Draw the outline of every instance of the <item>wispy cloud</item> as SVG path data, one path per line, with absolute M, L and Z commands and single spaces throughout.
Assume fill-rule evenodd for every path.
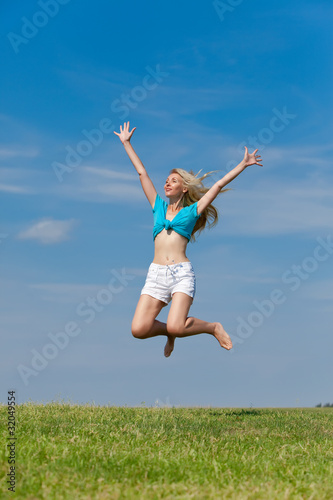
M 41 283 L 37 284 L 33 284 L 29 285 L 29 288 L 41 292 L 41 299 L 44 301 L 62 303 L 76 303 L 86 297 L 90 295 L 94 295 L 101 289 L 101 285 L 95 284 L 62 283 Z
M 18 157 L 34 158 L 38 156 L 40 151 L 36 148 L 25 148 L 20 145 L 2 146 L 0 144 L 0 160 L 5 160 L 9 158 Z
M 45 179 L 45 174 L 36 168 L 17 166 L 10 167 L 0 167 L 0 191 L 15 194 L 38 194 L 38 186 L 40 185 L 41 181 Z M 43 186 L 43 192 L 45 192 L 45 186 Z M 14 163 L 17 161 L 14 158 Z M 21 160 L 19 160 L 20 164 Z
M 117 203 L 122 202 L 126 203 L 133 202 L 142 201 L 146 199 L 140 183 L 139 177 L 137 174 L 122 172 L 101 167 L 86 166 L 81 169 L 75 179 L 75 190 L 71 183 L 66 183 L 59 189 L 57 185 L 57 192 L 67 197 L 82 200 L 89 202 L 106 203 Z
M 130 180 L 136 181 L 138 180 L 138 176 L 137 174 L 133 174 L 121 172 L 105 168 L 92 167 L 86 166 L 88 167 L 83 167 L 83 171 L 95 176 L 113 179 Z
M 4 184 L 0 184 L 0 191 L 16 194 L 24 194 L 31 193 L 31 191 L 27 188 L 21 186 Z
M 268 146 L 264 151 L 265 160 L 269 163 L 276 161 L 276 165 L 286 164 L 286 157 L 289 164 L 294 163 L 303 167 L 309 165 L 311 165 L 321 173 L 321 168 L 328 167 L 331 169 L 332 162 L 331 157 L 333 150 L 333 144 L 323 144 L 315 146 L 303 146 L 300 148 L 299 146 L 286 148 L 280 147 L 272 147 Z
M 72 192 L 70 188 L 66 186 L 61 192 L 69 197 L 87 202 L 104 203 L 117 203 L 122 202 L 127 205 L 130 202 L 142 201 L 146 199 L 144 194 L 140 185 L 136 186 L 123 183 L 92 182 L 94 183 L 85 183 L 84 185 L 80 185 L 75 188 L 75 192 Z
M 69 239 L 69 233 L 73 228 L 77 221 L 73 219 L 67 220 L 68 221 L 55 220 L 51 218 L 44 218 L 42 219 L 25 230 L 20 232 L 16 238 L 23 239 L 33 239 L 40 243 L 45 244 L 54 244 L 59 243 L 65 240 Z
M 41 153 L 41 142 L 45 137 L 45 133 L 42 126 L 39 131 L 32 125 L 31 121 L 25 121 L 15 116 L 5 115 L 0 113 L 0 123 L 2 128 L 2 132 L 0 146 L 0 160 L 9 160 L 12 158 L 20 157 L 29 159 L 38 157 Z
M 28 285 L 30 289 L 41 292 L 41 299 L 45 301 L 61 303 L 77 303 L 81 300 L 89 296 L 95 296 L 101 289 L 106 287 L 106 284 L 88 283 L 37 283 Z M 125 268 L 127 274 L 143 278 L 147 275 L 147 268 L 131 268 L 126 266 Z
M 248 191 L 243 189 L 238 189 L 234 191 L 232 198 L 225 202 L 224 209 L 224 224 L 219 231 L 230 234 L 273 235 L 290 233 L 311 232 L 315 231 L 318 235 L 323 231 L 331 230 L 333 217 L 333 206 L 331 201 L 333 197 L 333 188 L 319 188 L 307 186 L 302 189 L 299 182 L 282 186 L 280 182 L 272 185 L 272 181 L 258 184 L 255 190 Z M 217 205 L 221 206 L 221 197 Z

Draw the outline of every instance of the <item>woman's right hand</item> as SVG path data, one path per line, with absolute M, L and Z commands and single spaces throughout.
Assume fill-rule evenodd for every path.
M 133 128 L 131 132 L 129 132 L 129 122 L 124 122 L 124 128 L 122 131 L 122 127 L 120 124 L 120 134 L 114 131 L 115 134 L 119 136 L 120 139 L 123 144 L 127 141 L 129 142 L 132 135 L 136 127 Z

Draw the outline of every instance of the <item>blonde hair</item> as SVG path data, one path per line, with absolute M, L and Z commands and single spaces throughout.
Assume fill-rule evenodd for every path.
M 198 177 L 202 169 L 196 174 L 191 170 L 188 173 L 186 170 L 179 168 L 175 168 L 170 171 L 170 173 L 176 173 L 180 175 L 183 181 L 183 187 L 187 188 L 180 202 L 180 206 L 184 207 L 191 205 L 200 200 L 202 197 L 210 188 L 205 187 L 202 181 L 211 174 L 218 171 L 212 171 L 205 174 L 200 177 Z M 217 209 L 210 203 L 201 214 L 194 227 L 191 236 L 191 241 L 195 241 L 195 236 L 193 235 L 197 232 L 201 233 L 208 223 L 208 228 L 211 228 L 217 224 L 219 215 Z M 226 189 L 222 189 L 218 194 L 231 190 L 231 188 Z

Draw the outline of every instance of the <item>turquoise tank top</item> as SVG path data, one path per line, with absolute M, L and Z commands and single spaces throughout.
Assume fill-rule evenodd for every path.
M 171 221 L 165 218 L 168 206 L 167 202 L 164 201 L 157 193 L 153 210 L 154 217 L 153 240 L 155 240 L 156 236 L 165 228 L 166 230 L 171 229 L 185 237 L 190 241 L 191 236 L 194 226 L 201 215 L 197 214 L 197 202 L 188 206 L 182 208 Z

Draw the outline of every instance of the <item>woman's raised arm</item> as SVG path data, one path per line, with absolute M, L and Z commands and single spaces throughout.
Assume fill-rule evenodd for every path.
M 123 131 L 120 124 L 120 133 L 114 132 L 120 139 L 125 148 L 126 151 L 132 163 L 137 171 L 139 175 L 145 172 L 145 168 L 141 161 L 135 152 L 130 142 L 132 136 L 136 127 L 134 127 L 129 133 L 129 122 L 125 122 Z
M 126 151 L 131 161 L 139 175 L 143 190 L 149 202 L 153 209 L 157 192 L 143 164 L 140 159 L 135 152 L 130 142 L 130 140 L 136 127 L 129 131 L 129 122 L 125 122 L 123 131 L 120 125 L 120 133 L 114 132 L 120 139 L 123 144 Z
M 243 160 L 233 169 L 221 179 L 214 184 L 197 203 L 197 210 L 198 214 L 204 211 L 207 206 L 213 202 L 213 201 L 223 188 L 242 172 L 246 168 L 251 165 L 256 164 L 260 166 L 264 166 L 261 163 L 261 156 L 257 154 L 258 148 L 253 153 L 249 153 L 247 148 L 245 145 L 245 152 Z

